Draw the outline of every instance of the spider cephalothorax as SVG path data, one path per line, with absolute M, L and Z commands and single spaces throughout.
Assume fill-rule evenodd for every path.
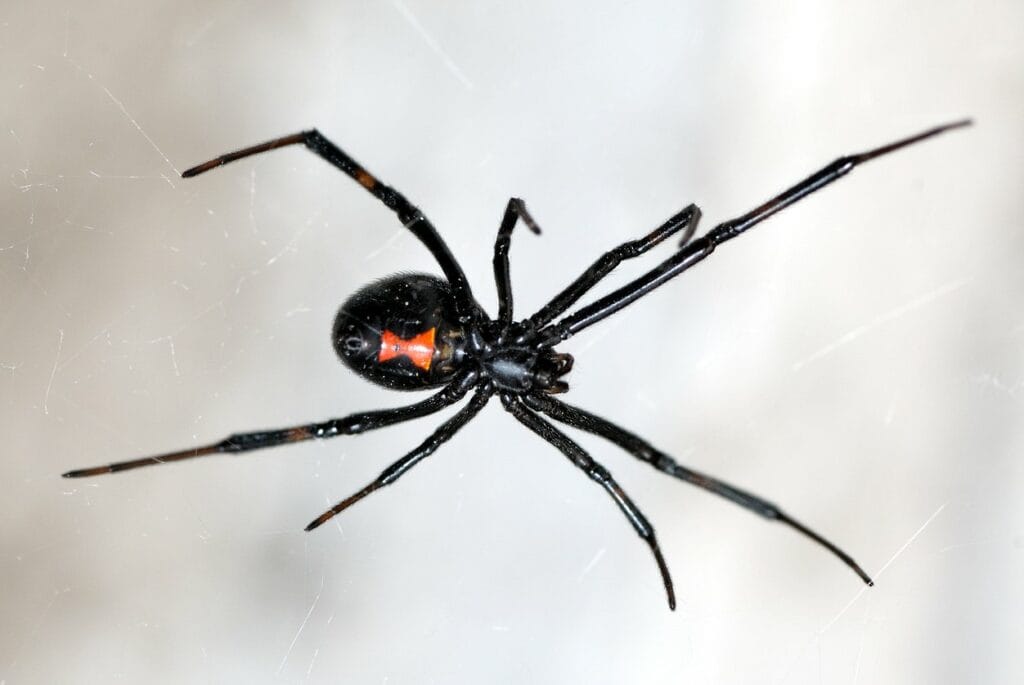
M 429 398 L 404 407 L 354 414 L 313 424 L 236 434 L 211 445 L 64 473 L 65 478 L 89 476 L 218 453 L 237 453 L 293 442 L 353 434 L 432 414 L 463 399 L 474 388 L 472 398 L 418 447 L 385 469 L 373 482 L 314 519 L 305 529 L 313 529 L 375 490 L 393 482 L 455 434 L 497 393 L 503 405 L 517 420 L 558 449 L 610 495 L 656 558 L 671 609 L 675 607 L 673 585 L 652 526 L 604 467 L 541 415 L 606 439 L 663 472 L 721 496 L 768 519 L 782 522 L 829 550 L 870 585 L 871 579 L 849 555 L 768 501 L 712 477 L 683 466 L 636 435 L 611 422 L 550 396 L 569 390 L 563 378 L 572 368 L 572 356 L 555 351 L 554 346 L 624 307 L 706 258 L 720 245 L 869 160 L 946 131 L 970 124 L 959 120 L 860 154 L 842 157 L 744 215 L 722 223 L 701 236 L 693 238 L 701 210 L 691 204 L 650 233 L 605 253 L 538 312 L 514 323 L 508 255 L 512 230 L 519 220 L 536 233 L 541 232 L 520 199 L 510 199 L 498 231 L 493 262 L 499 304 L 497 318 L 489 318 L 472 293 L 461 268 L 432 224 L 398 192 L 385 185 L 314 129 L 220 156 L 182 173 L 187 178 L 249 155 L 300 143 L 344 172 L 384 203 L 433 255 L 446 279 L 420 274 L 400 274 L 383 279 L 358 291 L 339 309 L 331 339 L 343 362 L 362 377 L 392 389 L 410 390 L 442 388 Z M 561 316 L 623 260 L 638 257 L 674 234 L 681 235 L 677 251 L 654 268 L 611 293 L 567 315 Z
M 573 359 L 571 355 L 557 352 L 547 346 L 501 342 L 491 343 L 478 341 L 481 345 L 473 349 L 469 359 L 478 364 L 483 377 L 491 381 L 498 392 L 556 394 L 565 392 L 570 388 L 562 378 L 572 369 Z

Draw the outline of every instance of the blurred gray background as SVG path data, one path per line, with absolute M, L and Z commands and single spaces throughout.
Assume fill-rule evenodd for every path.
M 0 194 L 0 428 L 5 440 L 0 464 L 0 682 L 694 683 L 1020 683 L 1024 562 L 1022 182 L 1024 178 L 1024 5 L 1018 2 L 586 3 L 115 2 L 6 2 L 0 12 Z M 669 613 L 651 556 L 604 493 L 495 405 L 406 478 L 309 535 L 301 527 L 415 445 L 443 419 L 435 417 L 366 435 L 71 482 L 58 477 L 65 470 L 215 441 L 236 430 L 281 426 L 418 400 L 367 385 L 336 363 L 327 335 L 337 305 L 363 283 L 398 270 L 437 270 L 424 249 L 360 187 L 302 149 L 281 150 L 184 182 L 178 171 L 229 150 L 314 125 L 427 211 L 462 262 L 482 302 L 492 307 L 491 245 L 507 197 L 524 196 L 545 234 L 516 233 L 511 260 L 519 314 L 529 314 L 607 248 L 645 233 L 691 200 L 703 207 L 706 227 L 747 210 L 826 162 L 965 115 L 978 124 L 872 163 L 722 249 L 709 261 L 565 346 L 577 359 L 569 400 L 621 422 L 687 463 L 769 497 L 849 550 L 879 581 L 870 591 L 830 555 L 793 533 L 658 473 L 597 438 L 579 437 L 653 520 L 676 581 L 680 609 Z M 668 247 L 610 276 L 604 293 L 670 253 Z

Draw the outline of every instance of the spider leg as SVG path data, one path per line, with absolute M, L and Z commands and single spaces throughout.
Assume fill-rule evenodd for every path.
M 508 394 L 502 394 L 501 399 L 506 409 L 525 426 L 558 449 L 593 480 L 602 486 L 615 501 L 637 533 L 648 545 L 657 563 L 667 595 L 670 609 L 675 610 L 675 598 L 672 579 L 656 538 L 654 528 L 604 467 L 593 459 L 586 451 L 548 422 L 530 410 L 515 396 Z
M 567 309 L 619 265 L 622 261 L 640 256 L 678 231 L 683 230 L 680 247 L 688 243 L 695 231 L 701 216 L 701 210 L 694 204 L 690 204 L 653 231 L 642 238 L 624 243 L 602 255 L 581 275 L 529 319 L 530 329 L 537 330 L 544 326 Z
M 493 266 L 499 305 L 498 321 L 503 339 L 512 321 L 513 311 L 513 300 L 509 270 L 509 251 L 512 232 L 516 224 L 517 220 L 521 220 L 532 232 L 539 235 L 541 231 L 539 226 L 529 213 L 522 199 L 514 198 L 509 199 L 497 236 L 494 248 Z
M 427 248 L 439 264 L 452 287 L 458 304 L 460 316 L 476 318 L 480 311 L 463 271 L 446 244 L 430 221 L 399 192 L 381 182 L 351 157 L 314 128 L 225 154 L 186 170 L 181 175 L 186 178 L 192 177 L 236 160 L 272 150 L 296 144 L 301 144 L 352 178 L 397 214 L 399 219 Z
M 322 439 L 357 434 L 432 414 L 460 400 L 478 381 L 478 372 L 472 371 L 457 378 L 438 393 L 425 400 L 408 406 L 360 413 L 321 422 L 285 428 L 234 434 L 217 443 L 159 455 L 66 472 L 62 477 L 73 478 L 93 476 L 216 454 L 228 453 L 234 454 L 312 439 Z
M 478 414 L 494 392 L 493 388 L 489 384 L 479 387 L 471 400 L 452 417 L 431 434 L 423 443 L 387 468 L 371 483 L 359 491 L 334 506 L 309 523 L 304 529 L 308 531 L 313 530 L 371 493 L 394 482 L 414 466 L 435 451 Z
M 746 214 L 722 223 L 684 247 L 650 271 L 618 289 L 544 329 L 539 337 L 540 344 L 550 345 L 568 338 L 611 315 L 709 256 L 718 245 L 739 235 L 778 212 L 837 180 L 860 164 L 947 131 L 969 125 L 971 120 L 964 120 L 932 128 L 923 132 L 862 153 L 841 157 Z
M 873 581 L 850 556 L 830 541 L 789 516 L 774 504 L 729 484 L 683 466 L 636 435 L 600 417 L 550 397 L 530 395 L 525 400 L 528 405 L 568 425 L 600 436 L 612 442 L 642 461 L 665 473 L 718 495 L 765 518 L 785 524 L 828 550 L 850 568 L 869 586 L 873 585 Z

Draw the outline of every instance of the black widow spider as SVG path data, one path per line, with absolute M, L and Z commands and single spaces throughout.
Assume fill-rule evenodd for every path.
M 90 476 L 221 453 L 237 453 L 300 441 L 355 434 L 432 414 L 457 402 L 475 387 L 471 400 L 412 451 L 385 469 L 373 482 L 314 519 L 305 530 L 314 529 L 369 494 L 394 482 L 472 420 L 496 392 L 506 410 L 525 426 L 558 449 L 608 493 L 655 556 L 671 608 L 675 608 L 674 586 L 650 523 L 602 465 L 540 414 L 572 427 L 603 437 L 656 469 L 721 496 L 768 519 L 781 522 L 829 550 L 870 586 L 873 581 L 848 554 L 768 501 L 712 477 L 683 466 L 636 435 L 607 420 L 551 397 L 569 390 L 563 378 L 572 368 L 573 357 L 555 351 L 554 346 L 609 316 L 708 257 L 716 247 L 851 171 L 855 166 L 943 132 L 971 124 L 964 120 L 944 125 L 866 152 L 841 157 L 758 207 L 693 239 L 701 211 L 692 203 L 643 238 L 625 243 L 607 252 L 533 316 L 514 322 L 508 255 L 512 231 L 519 219 L 535 234 L 541 231 L 520 198 L 510 198 L 497 234 L 493 262 L 498 298 L 498 318 L 490 319 L 472 293 L 462 269 L 431 222 L 399 192 L 382 183 L 314 128 L 224 155 L 184 171 L 182 177 L 191 177 L 238 159 L 300 143 L 348 175 L 385 204 L 436 258 L 447 280 L 420 274 L 390 276 L 362 288 L 341 307 L 333 325 L 333 346 L 345 365 L 366 379 L 392 389 L 409 390 L 444 387 L 432 397 L 404 407 L 361 413 L 308 425 L 236 434 L 211 445 L 64 473 L 69 478 Z M 551 323 L 624 260 L 636 258 L 680 231 L 680 244 L 674 254 L 646 273 L 587 306 Z

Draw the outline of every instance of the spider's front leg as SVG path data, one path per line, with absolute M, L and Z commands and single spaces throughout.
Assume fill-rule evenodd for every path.
M 512 197 L 508 202 L 496 239 L 494 249 L 493 266 L 498 298 L 499 309 L 497 322 L 499 322 L 501 339 L 504 339 L 511 324 L 513 315 L 513 298 L 510 279 L 509 251 L 512 231 L 519 219 L 534 233 L 538 235 L 542 232 L 540 227 L 528 212 L 523 199 Z
M 432 414 L 460 400 L 479 380 L 479 372 L 471 371 L 457 378 L 442 390 L 429 398 L 417 403 L 403 407 L 354 414 L 317 423 L 307 424 L 285 428 L 234 434 L 217 443 L 159 455 L 70 471 L 61 475 L 67 478 L 87 477 L 217 454 L 234 454 L 312 439 L 324 439 L 345 435 L 357 434 Z
M 667 474 L 720 496 L 766 519 L 781 522 L 825 548 L 852 570 L 869 586 L 874 584 L 870 577 L 847 553 L 830 541 L 787 514 L 775 504 L 723 481 L 680 465 L 668 455 L 660 451 L 638 436 L 605 419 L 550 397 L 534 395 L 524 398 L 528 406 L 572 427 L 603 437 L 642 461 Z
M 679 248 L 685 246 L 693 236 L 701 216 L 701 210 L 695 204 L 691 204 L 674 215 L 653 231 L 639 239 L 626 242 L 602 255 L 575 280 L 528 320 L 528 330 L 538 330 L 561 314 L 625 260 L 638 257 L 681 230 L 684 232 L 680 239 Z
M 971 120 L 963 120 L 940 126 L 865 152 L 841 157 L 779 194 L 739 217 L 721 223 L 689 244 L 683 244 L 676 253 L 646 273 L 607 295 L 565 317 L 541 331 L 540 344 L 551 345 L 566 340 L 582 330 L 606 318 L 692 267 L 712 254 L 717 246 L 736 237 L 780 211 L 841 178 L 861 164 L 950 130 L 970 125 Z
M 676 604 L 672 579 L 656 538 L 654 528 L 618 484 L 607 470 L 578 445 L 548 422 L 526 407 L 518 397 L 510 394 L 502 394 L 501 399 L 506 409 L 525 426 L 558 449 L 593 480 L 603 487 L 616 503 L 640 537 L 647 543 L 657 563 L 667 595 L 670 609 L 675 610 Z

